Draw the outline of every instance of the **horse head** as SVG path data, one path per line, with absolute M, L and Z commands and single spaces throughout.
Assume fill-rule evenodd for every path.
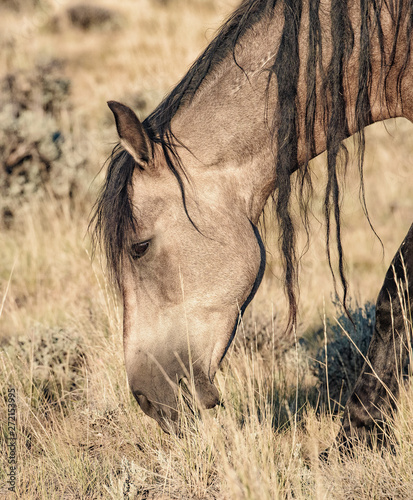
M 263 273 L 265 256 L 258 232 L 248 217 L 243 201 L 231 194 L 232 184 L 211 169 L 199 166 L 194 176 L 180 183 L 167 163 L 163 148 L 153 141 L 132 110 L 112 100 L 109 105 L 115 117 L 122 150 L 112 160 L 97 209 L 107 255 L 117 278 L 124 304 L 124 356 L 130 388 L 143 411 L 158 421 L 164 430 L 168 430 L 170 424 L 177 421 L 177 390 L 182 381 L 195 387 L 195 397 L 202 407 L 211 408 L 218 404 L 220 397 L 212 380 L 233 338 L 239 317 L 257 289 Z

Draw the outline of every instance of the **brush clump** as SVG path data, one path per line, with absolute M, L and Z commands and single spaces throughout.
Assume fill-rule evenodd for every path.
M 18 359 L 21 369 L 31 373 L 31 378 L 26 379 L 31 386 L 28 392 L 32 394 L 31 401 L 35 408 L 47 406 L 49 412 L 56 406 L 67 409 L 70 402 L 80 398 L 86 382 L 84 372 L 87 365 L 87 358 L 82 346 L 82 341 L 76 330 L 57 328 L 34 328 L 30 334 L 13 338 L 3 347 L 5 353 L 11 359 Z
M 71 111 L 70 93 L 71 83 L 64 73 L 64 64 L 60 61 L 54 60 L 46 64 L 36 66 L 32 71 L 16 71 L 5 76 L 0 82 L 0 155 L 1 159 L 0 172 L 0 209 L 3 223 L 10 226 L 14 216 L 21 206 L 34 198 L 38 199 L 48 195 L 59 199 L 74 197 L 80 180 L 80 174 L 87 162 L 80 148 L 75 148 L 71 131 L 72 125 L 67 119 Z
M 52 17 L 48 26 L 52 32 L 58 32 L 66 28 L 74 28 L 84 32 L 95 31 L 97 32 L 102 31 L 106 32 L 116 30 L 120 28 L 122 24 L 122 18 L 119 12 L 112 9 L 95 5 L 91 3 L 82 3 L 68 7 L 61 12 Z
M 329 398 L 336 403 L 335 411 L 339 411 L 340 405 L 344 405 L 351 393 L 364 364 L 364 358 L 366 354 L 374 331 L 375 319 L 375 305 L 368 301 L 363 307 L 357 306 L 349 309 L 350 319 L 341 309 L 340 305 L 336 304 L 339 314 L 337 320 L 328 320 L 325 329 L 327 337 L 327 346 L 320 347 L 312 365 L 313 371 L 319 381 L 319 389 L 323 404 L 327 403 Z M 320 329 L 317 334 L 319 338 L 324 337 L 324 329 Z
M 274 313 L 271 316 L 266 313 L 248 312 L 243 318 L 238 328 L 234 341 L 234 350 L 237 351 L 243 350 L 249 352 L 254 352 L 272 358 L 275 356 L 279 359 L 294 343 L 293 331 L 285 331 L 282 333 L 282 326 L 279 319 L 278 314 Z
M 117 26 L 117 16 L 115 12 L 107 8 L 100 7 L 89 3 L 85 3 L 70 7 L 67 10 L 67 15 L 72 25 L 83 30 L 97 29 L 102 29 L 106 27 L 112 28 Z
M 21 12 L 29 10 L 27 9 L 45 8 L 50 6 L 50 0 L 2 0 L 0 4 L 0 9 L 5 9 L 10 10 L 16 12 Z

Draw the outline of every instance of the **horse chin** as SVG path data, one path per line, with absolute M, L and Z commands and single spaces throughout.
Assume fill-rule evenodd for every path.
M 220 398 L 219 393 L 216 387 L 212 381 L 202 372 L 197 378 L 195 375 L 194 379 L 198 402 L 201 407 L 205 409 L 210 409 L 216 407 L 220 402 Z
M 170 406 L 162 405 L 153 403 L 147 399 L 144 395 L 133 392 L 134 396 L 143 412 L 147 415 L 155 420 L 160 426 L 162 430 L 168 434 L 179 433 L 178 418 L 178 413 L 176 409 Z
M 169 384 L 169 390 L 160 397 L 159 395 L 151 400 L 149 399 L 139 391 L 133 391 L 133 394 L 143 412 L 150 417 L 157 421 L 163 431 L 169 434 L 180 434 L 180 429 L 181 411 L 185 407 L 189 407 L 191 413 L 195 413 L 199 414 L 198 409 L 210 409 L 220 404 L 220 397 L 217 388 L 201 370 L 194 370 L 192 378 L 190 382 L 186 377 L 182 377 L 174 389 Z

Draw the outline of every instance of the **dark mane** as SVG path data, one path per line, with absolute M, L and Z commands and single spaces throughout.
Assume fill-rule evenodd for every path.
M 118 145 L 113 150 L 108 162 L 106 177 L 94 207 L 94 211 L 89 226 L 92 230 L 92 241 L 93 251 L 100 245 L 106 256 L 109 274 L 112 281 L 120 287 L 121 277 L 122 261 L 125 255 L 125 250 L 130 242 L 129 238 L 137 229 L 137 222 L 134 216 L 129 196 L 129 192 L 135 167 L 135 162 L 131 156 Z
M 193 64 L 187 73 L 173 90 L 147 118 L 143 123 L 152 133 L 154 139 L 170 138 L 170 126 L 173 118 L 183 104 L 190 102 L 198 90 L 208 77 L 213 69 L 232 51 L 235 60 L 235 47 L 238 39 L 244 35 L 246 31 L 258 22 L 263 16 L 274 8 L 277 0 L 243 0 L 241 4 L 222 26 L 216 36 L 205 50 Z
M 152 141 L 162 146 L 169 167 L 178 180 L 185 205 L 185 194 L 183 186 L 184 169 L 175 148 L 179 141 L 172 134 L 171 121 L 182 106 L 190 101 L 217 65 L 231 52 L 235 60 L 235 48 L 238 41 L 249 29 L 265 16 L 272 14 L 277 4 L 283 3 L 284 28 L 277 54 L 268 76 L 267 92 L 272 92 L 274 78 L 277 82 L 279 108 L 268 111 L 268 117 L 281 115 L 283 119 L 279 128 L 272 127 L 273 141 L 277 146 L 277 158 L 274 167 L 277 172 L 277 185 L 274 195 L 277 219 L 280 229 L 280 247 L 284 262 L 286 289 L 290 307 L 290 324 L 295 324 L 297 307 L 297 266 L 295 229 L 291 214 L 292 172 L 297 172 L 301 213 L 304 226 L 308 234 L 308 207 L 312 192 L 311 175 L 309 160 L 315 155 L 315 135 L 314 131 L 318 98 L 322 99 L 327 143 L 327 181 L 324 204 L 327 255 L 334 278 L 330 255 L 330 243 L 333 236 L 338 254 L 338 270 L 345 304 L 347 292 L 341 235 L 340 214 L 340 171 L 346 172 L 347 152 L 342 142 L 348 135 L 348 128 L 344 95 L 344 78 L 345 68 L 355 46 L 355 36 L 349 18 L 347 0 L 331 0 L 331 25 L 323 28 L 331 30 L 332 56 L 328 68 L 323 68 L 323 42 L 320 18 L 320 0 L 309 0 L 308 60 L 303 62 L 299 55 L 299 35 L 304 0 L 244 0 L 222 27 L 217 35 L 175 88 L 143 123 Z M 354 112 L 358 130 L 358 162 L 360 177 L 360 198 L 365 212 L 368 218 L 363 185 L 363 160 L 365 145 L 364 128 L 372 122 L 369 97 L 372 77 L 370 49 L 373 34 L 378 40 L 381 51 L 382 80 L 386 97 L 388 78 L 396 60 L 399 39 L 411 36 L 413 21 L 413 3 L 400 0 L 359 0 L 361 20 L 358 42 L 359 48 L 358 94 Z M 136 225 L 128 196 L 133 170 L 133 163 L 127 153 L 115 150 L 111 157 L 106 180 L 96 205 L 92 221 L 94 225 L 94 242 L 101 241 L 114 277 L 120 281 L 120 264 L 125 246 L 125 237 Z M 306 63 L 306 102 L 304 135 L 307 148 L 307 159 L 303 165 L 298 165 L 297 156 L 298 141 L 297 94 L 300 63 Z M 380 17 L 383 7 L 392 13 L 394 36 L 388 56 L 384 47 L 384 36 Z M 401 83 L 411 55 L 409 46 L 397 78 L 397 97 L 401 102 Z M 316 82 L 319 75 L 322 79 L 322 91 L 316 94 Z

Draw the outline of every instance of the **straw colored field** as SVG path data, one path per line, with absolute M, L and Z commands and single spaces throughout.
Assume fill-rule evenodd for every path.
M 110 99 L 124 101 L 144 117 L 183 74 L 225 17 L 238 2 L 234 0 L 92 0 L 88 4 L 101 10 L 72 11 L 77 3 L 67 0 L 17 0 L 0 4 L 1 161 L 13 162 L 11 146 L 18 136 L 29 158 L 17 177 L 19 190 L 6 189 L 1 203 L 0 264 L 0 496 L 7 494 L 8 452 L 7 393 L 13 387 L 17 400 L 16 498 L 179 498 L 338 498 L 413 498 L 413 400 L 411 386 L 403 386 L 398 412 L 390 417 L 394 453 L 356 447 L 354 459 L 341 460 L 333 453 L 328 465 L 317 461 L 318 453 L 333 442 L 338 427 L 337 402 L 320 407 L 317 378 L 310 366 L 339 312 L 334 305 L 333 286 L 325 255 L 322 198 L 324 186 L 324 158 L 315 159 L 316 186 L 310 250 L 302 257 L 299 342 L 282 337 L 286 309 L 274 227 L 268 214 L 266 236 L 270 260 L 263 284 L 247 315 L 236 346 L 232 348 L 216 378 L 226 406 L 204 413 L 201 419 L 184 416 L 184 437 L 166 436 L 138 407 L 128 390 L 123 364 L 120 299 L 112 292 L 98 258 L 91 263 L 87 222 L 102 175 L 98 173 L 116 140 L 114 124 L 105 102 Z M 360 207 L 357 163 L 350 164 L 343 203 L 343 236 L 353 308 L 375 300 L 390 261 L 411 224 L 412 203 L 413 125 L 400 120 L 371 127 L 368 131 L 365 173 L 366 197 L 371 219 L 384 245 L 384 254 Z M 23 108 L 13 127 L 5 130 L 9 112 L 5 100 L 13 98 Z M 14 75 L 15 86 L 11 92 L 7 75 Z M 61 92 L 63 80 L 70 82 L 68 92 Z M 44 104 L 51 92 L 55 103 Z M 53 141 L 43 140 L 51 130 Z M 301 249 L 305 242 L 300 234 Z

